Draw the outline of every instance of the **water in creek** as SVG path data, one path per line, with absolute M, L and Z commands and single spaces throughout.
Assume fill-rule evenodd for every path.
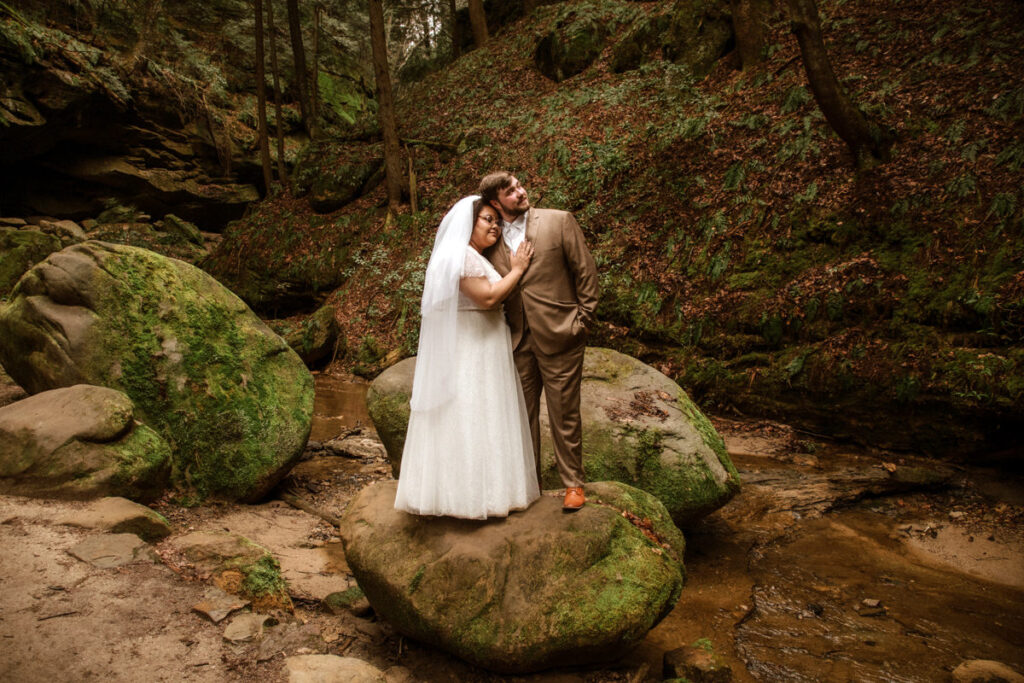
M 314 409 L 310 439 L 321 442 L 328 441 L 344 431 L 358 427 L 364 427 L 372 432 L 372 423 L 368 415 L 365 399 L 369 384 L 355 377 L 318 374 L 315 378 L 315 392 Z
M 688 582 L 675 609 L 624 660 L 612 666 L 543 673 L 513 679 L 519 681 L 660 681 L 663 653 L 705 638 L 739 681 L 947 681 L 952 670 L 965 659 L 993 659 L 1024 672 L 1024 481 L 1017 476 L 944 466 L 928 460 L 821 443 L 813 455 L 797 451 L 794 438 L 719 419 L 715 421 L 745 482 L 737 498 L 686 532 Z M 371 426 L 364 403 L 367 384 L 318 375 L 313 440 L 326 440 L 355 425 Z M 471 668 L 439 652 L 412 648 L 403 663 L 435 680 L 506 680 Z M 389 472 L 382 461 L 325 458 L 311 479 L 341 478 L 351 482 L 350 492 Z M 921 484 L 943 478 L 941 485 L 922 488 Z

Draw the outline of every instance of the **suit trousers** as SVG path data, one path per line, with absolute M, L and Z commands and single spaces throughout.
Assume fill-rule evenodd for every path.
M 532 438 L 539 483 L 541 478 L 540 433 L 539 413 L 541 390 L 545 394 L 551 428 L 556 464 L 564 487 L 579 487 L 584 485 L 584 474 L 582 460 L 582 428 L 580 410 L 580 394 L 585 346 L 583 342 L 572 348 L 556 354 L 545 354 L 536 344 L 531 331 L 527 329 L 512 355 L 522 384 Z

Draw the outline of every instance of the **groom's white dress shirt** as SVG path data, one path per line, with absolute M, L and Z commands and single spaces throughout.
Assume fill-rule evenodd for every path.
M 525 238 L 525 233 L 528 211 L 521 215 L 512 223 L 502 221 L 502 236 L 505 243 L 508 247 L 510 251 L 510 255 L 515 253 L 522 242 Z

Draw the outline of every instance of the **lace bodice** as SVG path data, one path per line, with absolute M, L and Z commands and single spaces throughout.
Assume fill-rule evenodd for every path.
M 464 278 L 471 277 L 485 277 L 492 283 L 501 279 L 500 275 L 486 258 L 467 244 L 464 263 L 460 277 Z M 459 309 L 464 310 L 469 309 L 480 310 L 480 307 L 460 291 L 459 296 Z

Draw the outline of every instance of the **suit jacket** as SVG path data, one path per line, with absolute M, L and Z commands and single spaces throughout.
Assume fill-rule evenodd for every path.
M 599 293 L 595 262 L 586 245 L 581 229 L 572 214 L 559 210 L 530 208 L 527 218 L 526 237 L 535 247 L 534 256 L 517 286 L 503 303 L 511 332 L 513 348 L 517 348 L 527 328 L 531 331 L 539 348 L 546 354 L 560 353 L 585 342 L 588 327 L 592 326 Z M 502 238 L 485 254 L 503 277 L 510 271 L 510 251 Z

